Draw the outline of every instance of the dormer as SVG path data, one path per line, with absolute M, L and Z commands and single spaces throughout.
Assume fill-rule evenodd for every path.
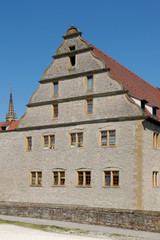
M 145 107 L 146 103 L 148 103 L 146 100 L 142 99 L 141 102 L 141 108 L 144 112 L 145 111 Z
M 157 111 L 158 107 L 154 106 L 152 108 L 152 113 L 155 117 L 157 115 Z

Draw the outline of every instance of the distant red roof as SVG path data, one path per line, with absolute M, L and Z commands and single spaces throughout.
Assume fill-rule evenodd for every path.
M 110 67 L 110 72 L 112 76 L 120 81 L 128 91 L 128 94 L 141 100 L 145 100 L 152 106 L 158 107 L 157 112 L 157 117 L 154 116 L 147 111 L 147 114 L 151 117 L 159 121 L 160 121 L 160 90 L 159 90 L 148 83 L 128 69 L 106 54 L 101 51 L 84 39 L 85 41 L 93 47 L 93 53 L 98 57 L 102 59 L 106 64 L 109 69 Z
M 16 121 L 11 121 L 1 122 L 0 125 L 0 131 L 4 130 L 8 131 L 9 130 L 14 130 L 18 125 L 18 120 L 14 120 Z

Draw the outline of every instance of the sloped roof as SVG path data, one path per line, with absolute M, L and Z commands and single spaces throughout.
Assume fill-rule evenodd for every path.
M 1 122 L 0 125 L 0 131 L 4 129 L 1 128 L 5 127 L 6 129 L 6 131 L 13 130 L 18 126 L 18 120 L 14 120 L 16 121 L 11 121 Z
M 151 106 L 155 106 L 159 108 L 158 110 L 157 108 L 157 117 L 156 117 L 152 115 L 147 111 L 146 113 L 151 117 L 159 121 L 160 121 L 160 90 L 159 90 L 138 76 L 128 69 L 112 58 L 110 57 L 106 54 L 84 39 L 87 43 L 93 47 L 93 53 L 98 57 L 102 59 L 106 64 L 109 69 L 110 67 L 110 73 L 112 76 L 120 81 L 128 91 L 128 94 L 132 96 L 142 100 L 146 100 Z

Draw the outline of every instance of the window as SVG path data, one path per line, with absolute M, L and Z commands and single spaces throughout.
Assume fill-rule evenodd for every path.
M 90 90 L 88 91 L 93 90 L 93 76 L 88 76 L 87 79 L 87 90 Z
M 53 118 L 58 118 L 58 104 L 54 104 L 53 107 Z
M 87 113 L 89 114 L 93 113 L 93 99 L 89 99 L 91 100 L 87 100 Z
M 55 147 L 55 135 L 48 135 L 50 136 L 45 136 L 43 137 L 44 141 L 44 149 L 54 149 Z
M 38 172 L 31 172 L 31 185 L 34 186 L 42 186 L 42 172 L 40 171 Z
M 58 82 L 54 82 L 53 84 L 54 88 L 54 96 L 58 96 Z
M 91 171 L 78 171 L 78 186 L 90 186 L 91 184 Z
M 119 186 L 119 171 L 104 171 L 104 182 L 105 184 L 103 185 L 108 186 Z
M 109 145 L 110 146 L 114 146 L 115 144 L 116 137 L 116 133 L 115 130 L 112 130 L 108 131 L 102 131 L 101 134 L 101 146 L 105 146 Z
M 65 185 L 65 171 L 53 171 L 53 185 L 57 186 L 60 185 L 60 186 Z
M 83 133 L 72 133 L 70 134 L 71 140 L 71 147 L 83 147 Z
M 75 46 L 70 46 L 69 49 L 71 51 L 75 51 Z
M 109 145 L 115 145 L 115 130 L 111 131 L 109 131 Z
M 74 133 L 72 134 L 71 135 L 71 146 L 76 146 L 76 134 Z
M 155 107 L 152 107 L 152 112 L 155 117 L 157 114 L 157 109 L 159 108 Z
M 158 185 L 158 171 L 153 171 L 152 176 L 152 185 L 155 187 L 159 186 Z
M 159 133 L 154 132 L 153 135 L 153 147 L 155 148 L 159 148 Z
M 107 131 L 103 131 L 102 133 L 101 131 L 101 144 L 102 146 L 106 146 L 107 144 Z
M 32 137 L 27 137 L 26 140 L 26 147 L 27 151 L 32 151 Z
M 70 65 L 73 69 L 75 66 L 75 54 L 74 56 L 70 56 Z
M 147 102 L 146 100 L 141 100 L 141 108 L 144 112 L 145 110 L 145 106 Z
M 48 149 L 49 143 L 49 137 L 48 136 L 44 136 L 44 149 Z
M 83 147 L 83 133 L 77 133 L 78 139 L 78 147 Z

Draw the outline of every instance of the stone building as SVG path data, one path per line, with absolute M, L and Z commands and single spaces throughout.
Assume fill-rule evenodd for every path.
M 45 71 L 37 91 L 32 95 L 25 114 L 19 121 L 18 125 L 13 131 L 0 131 L 0 166 L 1 170 L 0 179 L 1 186 L 0 201 L 15 202 L 47 203 L 77 206 L 129 209 L 160 210 L 160 190 L 159 186 L 160 160 L 159 136 L 160 132 L 160 90 L 152 86 L 101 51 L 81 37 L 81 32 L 72 25 L 63 37 L 63 42 L 53 57 L 53 62 Z

